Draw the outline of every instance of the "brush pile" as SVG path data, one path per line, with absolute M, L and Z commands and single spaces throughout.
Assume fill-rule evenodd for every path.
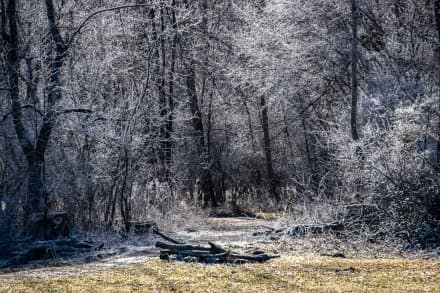
M 88 257 L 91 257 L 104 247 L 104 243 L 95 244 L 89 241 L 84 241 L 73 238 L 67 238 L 65 239 L 61 239 L 37 241 L 14 241 L 2 244 L 7 252 L 7 256 L 0 264 L 0 268 L 5 268 L 18 266 L 27 264 L 31 262 L 37 262 L 41 264 L 45 264 L 56 258 L 70 258 L 84 255 Z
M 280 256 L 276 255 L 271 257 L 262 251 L 255 251 L 250 255 L 246 255 L 231 251 L 223 248 L 218 245 L 208 241 L 209 247 L 191 245 L 183 243 L 177 243 L 169 244 L 158 241 L 156 247 L 163 250 L 160 251 L 160 259 L 172 261 L 171 260 L 212 264 L 234 264 L 257 263 L 261 263 Z
M 277 234 L 281 235 L 298 236 L 303 236 L 309 234 L 320 234 L 325 233 L 330 231 L 335 233 L 345 230 L 344 224 L 339 222 L 333 222 L 335 223 L 321 224 L 311 224 L 293 225 L 288 227 L 278 228 L 280 229 L 270 228 L 269 230 L 261 232 L 257 232 L 253 233 L 254 236 L 263 235 Z

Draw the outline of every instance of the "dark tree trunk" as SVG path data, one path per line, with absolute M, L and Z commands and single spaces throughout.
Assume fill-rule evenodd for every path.
M 18 82 L 19 74 L 19 60 L 18 55 L 19 39 L 18 35 L 16 1 L 10 0 L 6 10 L 6 16 L 2 16 L 2 25 L 4 25 L 4 19 L 8 18 L 9 34 L 6 38 L 6 33 L 2 31 L 2 39 L 7 39 L 7 64 L 8 86 L 8 95 L 11 102 L 14 127 L 18 139 L 23 153 L 26 158 L 28 167 L 28 201 L 25 208 L 28 223 L 31 213 L 36 213 L 47 212 L 46 205 L 47 196 L 45 191 L 44 176 L 44 169 L 45 153 L 55 121 L 56 117 L 54 106 L 56 101 L 61 98 L 61 93 L 59 87 L 59 75 L 66 48 L 58 29 L 55 17 L 54 6 L 52 0 L 45 0 L 49 25 L 51 35 L 56 48 L 56 52 L 55 56 L 49 57 L 50 63 L 50 75 L 48 80 L 47 93 L 47 109 L 43 119 L 43 123 L 37 134 L 35 147 L 31 142 L 24 124 L 21 110 L 20 95 Z
M 292 144 L 292 136 L 289 130 L 289 126 L 287 114 L 287 105 L 285 105 L 283 111 L 283 120 L 284 124 L 283 128 L 285 136 L 285 140 L 288 150 L 289 154 L 287 154 L 291 157 L 294 157 L 294 154 Z M 292 170 L 292 175 L 294 175 L 295 170 Z M 286 149 L 285 152 L 286 153 L 287 153 Z
M 26 73 L 27 83 L 26 92 L 26 96 L 29 101 L 31 101 L 34 106 L 35 107 L 38 102 L 37 95 L 37 88 L 38 78 L 34 76 L 34 66 L 38 72 L 39 67 L 34 65 L 32 61 L 32 58 L 26 58 Z
M 45 210 L 44 199 L 44 184 L 42 171 L 43 171 L 44 156 L 39 153 L 31 142 L 23 122 L 21 108 L 19 87 L 18 80 L 19 76 L 18 41 L 18 34 L 16 14 L 16 0 L 9 0 L 6 12 L 9 26 L 9 35 L 6 39 L 8 40 L 7 47 L 7 64 L 8 86 L 8 95 L 12 105 L 12 112 L 15 131 L 21 147 L 22 151 L 26 158 L 28 165 L 28 202 L 25 208 L 27 218 L 33 213 L 40 212 Z
M 46 91 L 47 93 L 47 109 L 43 119 L 43 123 L 38 133 L 34 157 L 34 161 L 27 161 L 30 167 L 29 174 L 29 187 L 28 191 L 32 212 L 42 212 L 47 213 L 46 200 L 47 195 L 45 191 L 44 182 L 44 170 L 45 154 L 50 138 L 51 133 L 56 121 L 55 103 L 61 99 L 60 80 L 59 76 L 66 50 L 66 46 L 58 28 L 53 4 L 52 0 L 46 0 L 46 9 L 51 36 L 56 48 L 55 56 L 50 56 L 50 74 Z M 41 173 L 38 176 L 37 172 Z
M 9 30 L 9 36 L 4 31 L 2 37 L 5 41 L 7 50 L 7 64 L 8 86 L 8 95 L 12 105 L 12 112 L 14 127 L 22 150 L 28 161 L 33 161 L 33 154 L 35 150 L 34 147 L 29 139 L 27 132 L 24 126 L 23 121 L 19 96 L 20 95 L 18 81 L 19 76 L 18 41 L 18 34 L 16 14 L 16 0 L 9 0 L 6 13 L 8 18 Z
M 187 67 L 186 82 L 188 93 L 190 100 L 190 107 L 192 115 L 192 122 L 196 140 L 197 150 L 199 157 L 201 168 L 201 191 L 204 196 L 204 206 L 208 206 L 210 200 L 213 206 L 217 206 L 217 202 L 215 196 L 213 188 L 212 179 L 210 168 L 210 162 L 206 144 L 204 138 L 204 128 L 202 116 L 198 103 L 198 99 L 196 89 L 196 78 L 194 70 L 194 64 L 189 64 Z
M 120 191 L 120 213 L 123 220 L 124 228 L 127 233 L 130 232 L 131 213 L 130 200 L 130 194 L 127 190 L 129 171 L 130 160 L 128 151 L 126 147 L 124 147 L 123 153 L 124 169 L 122 179 L 122 185 Z
M 0 27 L 0 40 L 4 38 L 6 30 L 6 22 L 7 24 L 6 18 L 7 20 L 6 8 L 4 0 L 0 0 L 0 22 L 1 20 Z
M 44 181 L 44 158 L 41 157 L 33 161 L 28 161 L 28 204 L 27 211 L 28 215 L 43 212 L 47 212 L 46 205 L 46 197 Z
M 177 53 L 178 37 L 177 26 L 177 21 L 175 15 L 174 9 L 175 1 L 173 0 L 171 4 L 171 9 L 170 14 L 172 27 L 175 35 L 172 42 L 171 55 L 168 85 L 168 93 L 169 101 L 168 99 L 169 106 L 167 115 L 166 132 L 165 158 L 165 159 L 169 167 L 171 165 L 172 157 L 172 152 L 173 144 L 172 139 L 174 116 L 174 84 L 175 72 Z
M 358 9 L 357 5 L 356 0 L 351 0 L 352 25 L 352 38 L 351 61 L 351 69 L 352 67 L 351 78 L 352 82 L 351 87 L 352 92 L 351 107 L 351 131 L 352 139 L 356 141 L 359 139 L 357 120 L 358 95 L 358 67 L 358 35 L 357 31 L 358 23 Z
M 164 76 L 165 66 L 165 47 L 163 33 L 164 29 L 163 18 L 163 13 L 160 9 L 160 38 L 158 35 L 158 31 L 156 23 L 156 11 L 150 8 L 149 15 L 152 25 L 152 33 L 153 59 L 153 77 L 158 93 L 159 114 L 161 118 L 159 129 L 159 148 L 158 153 L 161 169 L 159 176 L 162 180 L 167 180 L 167 165 L 165 157 L 166 139 L 165 140 L 166 132 L 166 123 L 167 111 L 165 87 L 165 80 Z
M 162 120 L 161 131 L 162 135 L 162 141 L 163 161 L 165 168 L 165 180 L 169 182 L 170 180 L 171 149 L 171 140 L 172 122 L 170 122 L 171 102 L 172 98 L 170 93 L 166 96 L 166 82 L 165 78 L 166 72 L 166 57 L 165 36 L 164 38 L 165 30 L 165 12 L 164 8 L 161 8 L 161 35 L 162 33 L 161 41 L 162 63 L 162 77 L 161 81 L 163 90 L 162 93 L 161 111 L 160 113 Z M 168 82 L 169 90 L 173 90 L 173 87 Z M 173 55 L 173 48 L 172 50 L 170 58 L 176 58 Z M 174 73 L 170 73 L 170 78 L 173 78 Z M 170 67 L 175 67 L 174 63 Z M 171 68 L 170 72 L 175 69 Z M 173 63 L 174 61 L 170 61 Z
M 238 90 L 238 92 L 241 96 L 243 99 L 243 103 L 247 117 L 247 120 L 249 129 L 250 139 L 251 137 L 252 149 L 255 153 L 256 152 L 256 148 L 255 137 L 252 123 L 252 119 L 247 102 L 247 98 L 245 94 L 240 90 Z
M 280 196 L 276 189 L 277 185 L 277 181 L 274 173 L 272 157 L 271 140 L 270 136 L 269 125 L 268 110 L 266 101 L 264 97 L 261 97 L 260 100 L 262 123 L 264 144 L 264 148 L 266 163 L 266 169 L 269 182 L 269 192 L 272 197 L 278 202 L 280 201 Z
M 192 124 L 194 129 L 196 141 L 198 148 L 199 153 L 203 155 L 204 151 L 205 144 L 204 139 L 204 129 L 201 111 L 200 111 L 196 89 L 196 78 L 193 66 L 193 64 L 190 64 L 187 69 L 188 70 L 186 78 L 186 84 L 190 101 L 190 108 L 192 116 Z
M 434 3 L 435 17 L 436 27 L 438 35 L 438 39 L 437 48 L 435 48 L 436 52 L 438 68 L 437 74 L 438 98 L 438 109 L 440 114 L 440 0 L 435 0 Z M 436 165 L 438 170 L 440 170 L 440 118 L 439 116 L 438 133 L 439 138 L 437 141 L 437 160 Z

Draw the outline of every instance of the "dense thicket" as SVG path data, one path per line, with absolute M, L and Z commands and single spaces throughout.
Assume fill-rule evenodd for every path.
M 376 0 L 348 1 L 300 0 L 232 1 L 201 0 L 109 1 L 47 0 L 43 1 L 1 0 L 0 45 L 0 202 L 1 236 L 8 238 L 24 227 L 33 214 L 67 210 L 84 229 L 115 226 L 129 228 L 130 221 L 172 214 L 188 205 L 217 206 L 229 201 L 259 209 L 270 207 L 294 213 L 300 206 L 325 206 L 333 218 L 346 207 L 375 208 L 380 219 L 370 226 L 378 232 L 426 238 L 440 224 L 440 142 L 439 51 L 440 1 Z

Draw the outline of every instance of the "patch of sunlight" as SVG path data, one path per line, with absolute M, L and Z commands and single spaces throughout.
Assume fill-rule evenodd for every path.
M 235 266 L 227 265 L 207 265 L 190 263 L 168 262 L 156 259 L 140 264 L 127 265 L 111 269 L 105 268 L 101 271 L 75 274 L 67 276 L 23 277 L 18 273 L 0 276 L 0 292 L 47 292 L 72 291 L 95 292 L 100 291 L 113 292 L 117 291 L 144 292 L 261 292 L 324 291 L 353 292 L 367 291 L 371 292 L 410 291 L 437 292 L 440 281 L 440 260 L 377 259 L 342 259 L 310 255 L 304 256 L 289 255 L 266 263 Z

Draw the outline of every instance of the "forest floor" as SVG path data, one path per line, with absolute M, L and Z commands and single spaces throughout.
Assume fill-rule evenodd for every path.
M 362 241 L 345 241 L 330 236 L 293 238 L 282 236 L 253 236 L 253 232 L 264 230 L 275 225 L 271 221 L 260 219 L 232 218 L 207 218 L 172 234 L 173 237 L 192 243 L 206 244 L 206 241 L 212 241 L 234 250 L 245 252 L 257 249 L 263 250 L 269 254 L 281 254 L 280 258 L 259 264 L 231 265 L 211 265 L 177 262 L 167 262 L 158 259 L 158 252 L 153 246 L 156 238 L 138 238 L 124 244 L 130 248 L 130 252 L 87 264 L 71 261 L 55 261 L 48 266 L 41 267 L 33 266 L 0 272 L 0 292 L 132 292 L 285 292 L 309 291 L 332 292 L 357 292 L 361 291 L 382 292 L 405 292 L 409 291 L 432 292 L 440 292 L 440 260 L 438 252 L 430 253 L 410 252 L 393 244 L 383 245 L 375 244 L 367 245 Z M 340 258 L 325 256 L 337 252 L 343 253 L 346 257 Z

